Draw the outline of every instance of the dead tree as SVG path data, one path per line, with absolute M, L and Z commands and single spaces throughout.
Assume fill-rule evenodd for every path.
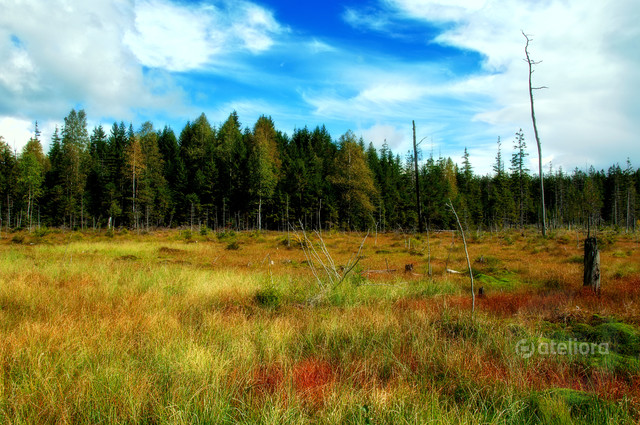
M 526 58 L 525 61 L 528 65 L 529 70 L 528 79 L 531 115 L 538 152 L 539 160 L 539 174 L 541 193 L 542 223 L 542 231 L 543 237 L 546 237 L 546 212 L 544 194 L 544 186 L 542 166 L 542 160 L 541 145 L 535 117 L 533 91 L 547 88 L 546 86 L 534 87 L 532 85 L 533 66 L 542 62 L 540 61 L 533 61 L 530 57 L 528 50 L 529 43 L 533 40 L 526 34 L 522 30 L 522 33 L 526 40 L 525 51 Z
M 587 237 L 584 246 L 584 271 L 583 286 L 591 288 L 594 292 L 600 293 L 600 279 L 601 275 L 600 270 L 600 256 L 597 244 L 597 240 L 596 237 Z

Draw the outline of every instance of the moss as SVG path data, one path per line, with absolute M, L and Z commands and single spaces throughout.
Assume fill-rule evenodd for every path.
M 610 351 L 606 354 L 600 354 L 597 350 L 594 355 L 585 357 L 583 364 L 591 368 L 604 369 L 618 376 L 626 376 L 630 378 L 640 373 L 640 361 L 637 357 L 621 355 Z
M 580 356 L 577 361 L 587 367 L 608 370 L 616 375 L 631 376 L 640 372 L 640 331 L 632 325 L 619 321 L 613 317 L 606 317 L 594 314 L 591 318 L 582 318 L 585 321 L 569 320 L 567 324 L 545 322 L 542 327 L 542 331 L 546 338 L 557 341 L 572 341 L 576 344 L 587 343 L 593 344 L 593 349 L 588 356 Z
M 488 288 L 496 290 L 513 290 L 518 286 L 518 282 L 514 279 L 514 275 L 510 273 L 506 273 L 502 276 L 498 277 L 485 274 L 481 273 L 476 274 L 474 273 L 476 280 L 486 285 Z
M 594 315 L 586 322 L 570 322 L 565 326 L 558 324 L 547 323 L 543 326 L 543 330 L 548 337 L 555 339 L 564 340 L 573 339 L 597 344 L 604 343 L 609 343 L 609 350 L 627 356 L 638 356 L 640 353 L 640 331 L 634 326 L 617 320 L 611 317 L 607 318 L 599 315 Z
M 617 322 L 611 322 L 598 325 L 594 328 L 594 337 L 600 342 L 610 342 L 612 345 L 611 349 L 614 351 L 624 355 L 633 356 L 638 356 L 640 353 L 640 334 L 636 328 L 628 324 Z
M 607 423 L 609 412 L 614 407 L 608 402 L 601 399 L 595 395 L 581 391 L 565 388 L 554 388 L 531 394 L 529 399 L 530 407 L 533 411 L 533 415 L 538 418 L 539 423 L 554 424 L 581 423 Z

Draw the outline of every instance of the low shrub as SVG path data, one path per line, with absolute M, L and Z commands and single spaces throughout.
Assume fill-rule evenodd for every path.
M 239 241 L 234 240 L 227 244 L 226 249 L 229 250 L 239 250 L 240 248 L 240 244 L 237 242 Z

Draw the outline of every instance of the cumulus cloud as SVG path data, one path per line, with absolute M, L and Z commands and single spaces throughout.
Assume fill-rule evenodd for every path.
M 121 43 L 122 35 L 132 24 L 131 3 L 122 1 L 66 2 L 53 0 L 45 6 L 37 0 L 26 0 L 18 3 L 12 2 L 5 6 L 0 19 L 0 57 L 3 63 L 9 61 L 13 65 L 0 69 L 0 116 L 45 120 L 60 119 L 73 107 L 81 107 L 105 117 L 131 118 L 133 108 L 147 108 L 180 104 L 179 93 L 166 91 L 161 95 L 154 93 L 153 80 L 147 77 L 133 55 Z
M 124 40 L 142 64 L 149 67 L 157 67 L 173 71 L 186 71 L 203 68 L 213 60 L 217 55 L 242 49 L 257 53 L 267 50 L 274 44 L 273 36 L 285 30 L 277 22 L 270 11 L 251 3 L 245 2 L 223 3 L 219 6 L 205 3 L 187 6 L 166 0 L 140 0 L 135 7 L 135 27 L 125 32 Z
M 173 75 L 177 71 L 202 70 L 217 56 L 240 50 L 258 54 L 274 44 L 273 35 L 284 31 L 269 11 L 250 2 L 223 2 L 218 6 L 201 3 L 182 3 L 165 0 L 95 0 L 91 2 L 52 0 L 45 4 L 37 0 L 4 3 L 0 24 L 0 117 L 32 122 L 37 118 L 43 126 L 61 120 L 72 107 L 86 109 L 89 115 L 97 119 L 131 120 L 156 113 L 178 117 L 184 117 L 194 112 L 185 92 Z M 4 126 L 6 140 L 24 138 L 23 134 Z

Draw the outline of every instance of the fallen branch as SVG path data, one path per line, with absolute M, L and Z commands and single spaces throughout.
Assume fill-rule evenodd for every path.
M 381 273 L 392 273 L 397 271 L 397 269 L 389 269 L 385 270 L 366 270 L 360 273 L 362 274 Z

